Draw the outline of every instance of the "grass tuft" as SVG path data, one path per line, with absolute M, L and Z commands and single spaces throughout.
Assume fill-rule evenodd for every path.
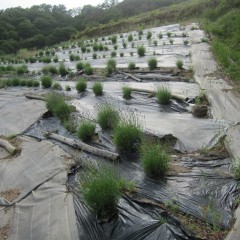
M 132 90 L 129 86 L 125 86 L 122 88 L 123 94 L 123 98 L 128 100 L 132 98 L 131 97 Z
M 100 82 L 94 82 L 93 86 L 92 87 L 93 91 L 96 97 L 97 96 L 102 96 L 103 94 L 103 84 Z
M 95 124 L 89 121 L 83 121 L 79 126 L 77 130 L 77 135 L 79 138 L 80 139 L 85 142 L 88 142 L 92 140 L 95 130 L 96 126 Z
M 169 104 L 170 102 L 171 96 L 171 92 L 169 88 L 165 86 L 161 85 L 157 88 L 157 90 L 156 95 L 158 103 L 163 104 Z
M 106 130 L 111 129 L 112 129 L 118 124 L 120 119 L 119 112 L 112 106 L 108 104 L 106 104 L 99 107 L 97 116 L 97 120 L 102 129 Z
M 177 60 L 176 65 L 178 69 L 182 70 L 183 68 L 183 61 L 181 60 Z
M 152 177 L 162 177 L 167 171 L 169 167 L 169 156 L 164 148 L 160 145 L 155 143 L 156 144 L 146 144 L 142 146 L 141 153 L 141 161 L 143 165 L 144 170 L 146 174 Z
M 148 65 L 150 70 L 153 70 L 157 68 L 157 59 L 154 57 L 150 58 L 148 61 Z
M 82 79 L 79 79 L 76 85 L 76 90 L 79 92 L 85 92 L 87 88 L 87 82 L 85 78 L 80 78 Z
M 51 77 L 47 76 L 43 76 L 41 79 L 41 83 L 43 88 L 50 88 L 52 85 L 52 81 Z
M 138 46 L 137 50 L 139 57 L 141 57 L 145 56 L 146 50 L 144 46 Z

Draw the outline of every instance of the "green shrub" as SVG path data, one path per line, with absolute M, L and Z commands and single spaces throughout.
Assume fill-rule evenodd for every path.
M 109 75 L 116 71 L 116 61 L 113 59 L 109 59 L 107 63 L 107 72 Z
M 63 122 L 69 119 L 70 115 L 74 110 L 74 108 L 66 103 L 63 95 L 54 92 L 49 94 L 48 95 L 46 99 L 46 106 L 49 111 L 55 116 L 57 117 Z
M 50 63 L 51 62 L 51 58 L 49 57 L 43 57 L 42 60 L 42 62 L 46 63 Z
M 114 45 L 114 50 L 117 50 L 118 49 L 118 45 Z
M 59 73 L 58 72 L 58 71 L 56 67 L 51 65 L 46 68 L 48 68 L 48 72 L 54 75 Z
M 182 70 L 183 68 L 183 61 L 181 60 L 177 60 L 176 65 L 178 68 L 178 69 Z
M 84 181 L 83 189 L 83 193 L 84 199 L 87 204 L 99 218 L 103 218 L 108 216 L 112 214 L 116 209 L 121 195 L 120 188 L 119 180 L 114 171 L 106 168 L 100 172 L 92 174 L 88 176 L 86 181 Z
M 93 91 L 96 97 L 97 96 L 102 96 L 103 94 L 103 84 L 100 82 L 94 82 L 93 86 L 92 87 Z
M 126 49 L 127 45 L 127 43 L 125 42 L 122 43 L 124 49 Z
M 121 152 L 132 152 L 138 150 L 139 146 L 141 142 L 142 134 L 141 128 L 137 122 L 133 120 L 123 120 L 125 121 L 121 121 L 114 129 L 114 136 L 113 140 L 116 145 L 117 149 Z
M 123 94 L 123 98 L 128 100 L 132 98 L 131 97 L 132 90 L 129 86 L 125 86 L 122 88 Z
M 62 88 L 60 84 L 56 82 L 55 81 L 52 85 L 52 89 L 57 90 L 62 90 Z
M 148 41 L 150 38 L 151 40 L 152 34 L 152 32 L 148 31 L 147 36 Z
M 51 77 L 47 76 L 43 76 L 41 79 L 41 83 L 43 88 L 50 88 L 52 85 L 52 81 Z
M 145 54 L 146 50 L 144 46 L 138 46 L 137 50 L 139 57 L 141 57 L 145 56 Z
M 80 81 L 79 79 L 76 85 L 76 90 L 79 92 L 85 92 L 87 87 L 87 82 L 85 78 L 81 78 Z
M 154 56 L 152 59 L 151 57 L 148 61 L 148 65 L 150 70 L 153 70 L 157 68 L 157 60 Z
M 157 90 L 156 95 L 158 103 L 163 104 L 169 104 L 171 97 L 171 92 L 169 88 L 165 86 L 161 85 L 157 88 Z
M 90 64 L 91 63 L 85 63 L 83 67 L 83 70 L 86 75 L 92 75 L 93 73 L 93 69 Z
M 106 104 L 101 106 L 100 106 L 97 113 L 97 121 L 103 130 L 113 129 L 119 122 L 120 116 L 119 117 L 119 113 L 113 106 Z
M 40 82 L 36 80 L 33 80 L 33 87 L 39 87 L 40 86 Z
M 112 44 L 116 44 L 117 40 L 117 36 L 115 34 L 114 37 L 113 35 L 111 39 L 112 43 Z
M 157 144 L 144 144 L 142 148 L 141 155 L 141 161 L 143 165 L 144 170 L 147 175 L 154 177 L 162 177 L 167 171 L 169 167 L 169 156 L 165 150 L 161 145 Z
M 11 81 L 11 85 L 14 86 L 19 86 L 20 84 L 20 79 L 16 78 L 13 78 Z
M 66 76 L 68 73 L 68 71 L 63 63 L 62 62 L 59 66 L 58 71 L 61 76 Z
M 133 35 L 131 34 L 129 35 L 128 36 L 128 40 L 129 42 L 133 41 Z
M 92 140 L 95 130 L 96 126 L 95 124 L 89 121 L 83 121 L 79 126 L 77 130 L 77 134 L 78 138 L 85 142 L 88 142 Z
M 79 71 L 83 69 L 84 65 L 82 62 L 78 62 L 76 65 L 76 69 Z
M 16 70 L 17 74 L 20 75 L 25 74 L 23 73 L 28 73 L 28 69 L 26 65 L 23 65 L 16 68 Z
M 34 80 L 27 80 L 26 82 L 26 86 L 29 87 L 33 87 Z
M 120 54 L 120 57 L 123 57 L 124 55 L 124 53 L 122 51 Z
M 26 80 L 24 79 L 23 78 L 20 82 L 20 86 L 26 86 Z
M 128 65 L 128 69 L 130 70 L 134 70 L 136 67 L 135 63 L 134 62 L 130 62 Z
M 114 51 L 111 52 L 111 56 L 112 58 L 116 57 L 117 53 Z

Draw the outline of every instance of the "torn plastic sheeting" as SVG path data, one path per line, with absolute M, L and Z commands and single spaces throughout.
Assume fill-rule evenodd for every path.
M 15 89 L 1 89 L 0 92 L 0 135 L 8 136 L 17 134 L 21 133 L 34 123 L 37 119 L 41 117 L 46 110 L 45 103 L 41 101 L 29 100 L 24 97 L 24 93 L 28 91 L 17 88 Z
M 112 92 L 107 88 L 106 93 L 102 98 L 96 98 L 92 92 L 89 92 L 83 96 L 80 100 L 73 100 L 72 102 L 81 113 L 94 119 L 96 119 L 96 111 L 93 107 L 102 102 L 115 102 L 117 107 L 124 110 L 125 108 L 125 112 L 131 111 L 143 115 L 143 125 L 146 131 L 154 132 L 155 134 L 160 136 L 171 135 L 178 139 L 175 148 L 181 152 L 193 152 L 203 148 L 211 148 L 217 143 L 219 139 L 225 135 L 231 123 L 222 120 L 204 119 L 195 118 L 189 113 L 181 113 L 183 112 L 179 106 L 173 100 L 170 106 L 161 106 L 144 96 L 132 95 L 135 97 L 131 100 L 126 102 L 119 94 L 120 90 L 116 83 L 115 87 L 112 87 Z M 184 109 L 184 104 L 180 106 Z M 174 113 L 172 108 L 175 108 Z M 175 113 L 177 109 L 179 112 Z M 127 107 L 126 109 L 126 103 L 128 104 Z
M 0 205 L 10 205 L 20 200 L 24 197 L 35 188 L 58 173 L 67 169 L 67 163 L 65 159 L 69 158 L 69 155 L 57 146 L 50 142 L 46 141 L 39 142 L 31 138 L 27 137 L 20 137 L 22 151 L 21 151 L 20 155 L 15 158 L 9 160 L 7 159 L 0 161 L 0 192 L 4 192 L 13 189 L 19 189 L 20 195 L 12 203 L 0 197 Z
M 0 159 L 1 159 L 5 158 L 9 156 L 9 154 L 7 150 L 1 147 L 0 148 Z
M 76 218 L 73 203 L 72 194 L 68 193 L 65 185 L 67 177 L 67 172 L 62 172 L 43 184 L 33 191 L 25 198 L 16 204 L 13 222 L 11 229 L 9 240 L 22 239 L 52 239 L 57 240 L 61 239 L 66 240 L 74 240 L 78 239 L 78 233 L 76 223 Z
M 168 216 L 168 223 L 161 224 L 159 221 L 160 217 L 166 218 L 166 214 L 161 208 L 154 207 L 150 204 L 141 204 L 126 196 L 122 196 L 118 205 L 118 214 L 113 217 L 109 222 L 98 222 L 96 218 L 86 206 L 82 200 L 80 195 L 75 193 L 74 196 L 74 201 L 79 237 L 79 239 L 97 239 L 102 240 L 100 239 L 132 240 L 136 239 L 137 240 L 150 239 L 148 240 L 165 239 L 173 240 L 182 239 L 196 239 L 190 236 L 184 231 L 176 220 Z

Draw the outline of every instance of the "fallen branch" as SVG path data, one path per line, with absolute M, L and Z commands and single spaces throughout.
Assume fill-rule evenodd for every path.
M 11 144 L 6 140 L 0 139 L 0 146 L 1 146 L 7 150 L 11 155 L 14 155 L 17 151 L 17 149 Z
M 118 73 L 126 75 L 126 76 L 131 78 L 139 82 L 141 82 L 143 81 L 139 78 L 131 74 L 120 71 L 117 71 Z
M 25 97 L 28 99 L 40 100 L 45 101 L 46 99 L 46 98 L 39 95 L 25 94 Z
M 131 88 L 132 91 L 138 92 L 142 92 L 146 93 L 153 94 L 155 95 L 157 91 L 153 90 L 142 89 L 136 88 Z M 171 94 L 171 98 L 174 99 L 182 101 L 188 101 L 189 99 L 190 98 L 181 95 L 175 94 Z
M 45 135 L 47 138 L 59 141 L 73 147 L 78 149 L 82 149 L 82 150 L 90 153 L 96 155 L 106 158 L 114 160 L 116 160 L 119 158 L 119 154 L 115 153 L 105 150 L 94 147 L 87 144 L 79 140 L 72 139 L 64 137 L 60 135 L 53 133 L 46 132 Z

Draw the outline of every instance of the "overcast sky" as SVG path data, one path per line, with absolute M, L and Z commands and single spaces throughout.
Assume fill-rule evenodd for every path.
M 4 9 L 12 7 L 16 7 L 20 6 L 23 8 L 31 7 L 31 6 L 35 5 L 39 5 L 45 3 L 45 4 L 56 5 L 62 4 L 66 6 L 67 9 L 70 9 L 84 6 L 89 4 L 92 5 L 97 5 L 100 3 L 104 2 L 104 0 L 90 0 L 92 1 L 86 0 L 67 0 L 69 1 L 63 0 L 26 0 L 22 1 L 16 0 L 0 0 L 0 9 Z

